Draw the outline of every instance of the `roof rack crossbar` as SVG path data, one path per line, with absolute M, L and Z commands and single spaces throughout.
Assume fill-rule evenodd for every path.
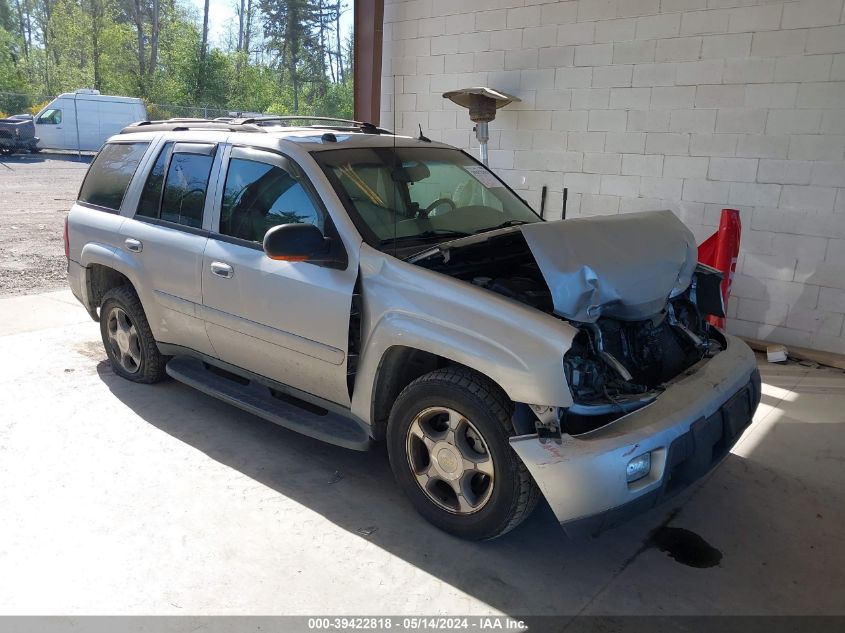
M 268 115 L 269 116 L 238 118 L 230 117 L 219 117 L 214 119 L 196 118 L 175 118 L 160 120 L 151 120 L 136 122 L 122 129 L 121 134 L 143 131 L 183 131 L 195 129 L 252 132 L 269 132 L 267 128 L 280 124 L 284 126 L 313 128 L 319 130 L 329 130 L 353 132 L 358 131 L 368 134 L 383 134 L 392 135 L 393 132 L 376 126 L 371 123 L 325 116 L 289 115 L 282 116 Z M 310 125 L 297 126 L 288 124 L 296 121 L 314 122 Z M 329 123 L 335 123 L 341 125 L 329 125 Z
M 172 118 L 164 120 L 150 120 L 133 123 L 123 128 L 120 133 L 123 134 L 144 131 L 183 131 L 196 129 L 209 130 L 251 132 L 266 132 L 266 130 L 254 125 L 247 125 L 224 121 L 196 118 Z
M 236 118 L 234 120 L 244 123 L 248 123 L 270 121 L 286 121 L 303 120 L 326 121 L 333 121 L 353 124 L 358 126 L 369 125 L 359 121 L 336 117 L 317 116 L 305 115 L 263 115 L 263 116 Z
M 233 123 L 252 124 L 260 126 L 276 123 L 285 123 L 297 121 L 311 121 L 319 123 L 324 123 L 333 122 L 347 124 L 341 128 L 341 127 L 327 125 L 309 125 L 303 127 L 313 127 L 321 129 L 359 129 L 365 133 L 384 134 L 392 134 L 392 132 L 378 127 L 371 123 L 337 117 L 316 116 L 306 115 L 268 115 L 259 117 L 252 117 L 237 119 L 233 119 Z

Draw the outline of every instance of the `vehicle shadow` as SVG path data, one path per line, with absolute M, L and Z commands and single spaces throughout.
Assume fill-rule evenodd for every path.
M 145 421 L 212 458 L 317 513 L 329 521 L 499 611 L 515 616 L 598 614 L 708 613 L 717 602 L 721 613 L 744 613 L 752 602 L 763 614 L 773 586 L 780 586 L 777 574 L 760 581 L 758 561 L 748 556 L 748 535 L 777 534 L 777 544 L 762 535 L 753 549 L 759 556 L 778 549 L 793 566 L 789 573 L 811 574 L 813 563 L 802 559 L 803 552 L 789 552 L 791 539 L 782 537 L 806 524 L 804 501 L 783 508 L 784 490 L 772 484 L 772 471 L 766 462 L 731 455 L 699 485 L 655 509 L 593 539 L 568 540 L 544 501 L 523 525 L 498 540 L 480 543 L 461 541 L 430 526 L 413 509 L 395 484 L 383 444 L 365 454 L 332 446 L 276 426 L 171 380 L 154 386 L 137 385 L 115 376 L 105 360 L 96 367 L 100 378 L 113 394 Z M 651 547 L 650 533 L 671 520 L 700 535 L 726 554 L 716 573 L 683 566 Z M 784 598 L 777 611 L 786 613 L 800 603 L 812 604 L 814 599 L 809 589 L 803 597 Z M 807 428 L 795 428 L 793 446 L 806 442 Z M 724 579 L 724 589 L 713 585 L 713 573 Z M 793 497 L 801 485 L 790 483 L 787 497 Z M 782 571 L 769 557 L 769 572 Z M 775 406 L 778 402 L 764 395 L 764 403 Z M 638 586 L 644 580 L 648 591 Z
M 269 423 L 172 380 L 152 386 L 136 385 L 115 375 L 105 360 L 96 367 L 100 377 L 112 393 L 145 421 L 216 460 L 316 512 L 334 524 L 369 541 L 443 581 L 505 613 L 541 615 L 577 612 L 616 569 L 638 550 L 651 529 L 662 521 L 674 506 L 664 506 L 594 540 L 569 542 L 544 501 L 522 526 L 495 541 L 479 543 L 463 541 L 435 529 L 416 513 L 394 482 L 383 443 L 365 453 L 332 446 Z

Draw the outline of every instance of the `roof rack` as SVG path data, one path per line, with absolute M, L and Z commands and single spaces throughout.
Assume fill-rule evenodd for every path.
M 378 127 L 371 123 L 335 117 L 300 115 L 267 115 L 258 117 L 236 118 L 222 117 L 216 120 L 228 120 L 233 123 L 252 124 L 262 127 L 289 126 L 293 123 L 299 121 L 316 123 L 297 127 L 307 127 L 319 129 L 359 131 L 370 134 L 392 134 L 391 131 Z M 332 122 L 343 124 L 341 125 L 327 125 Z
M 196 118 L 173 118 L 164 120 L 150 120 L 133 123 L 122 129 L 120 133 L 123 134 L 146 131 L 184 131 L 201 129 L 210 130 L 248 132 L 263 132 L 267 131 L 253 125 L 246 125 L 221 119 L 215 120 Z
M 174 118 L 163 120 L 143 121 L 131 124 L 121 130 L 121 134 L 145 131 L 168 131 L 211 130 L 245 132 L 267 132 L 274 127 L 304 127 L 319 130 L 353 132 L 368 134 L 393 134 L 392 132 L 376 126 L 371 123 L 331 117 L 288 115 L 290 116 L 267 116 L 241 118 L 231 117 L 219 117 L 214 119 L 194 118 Z M 304 125 L 295 125 L 297 121 L 312 123 Z M 341 125 L 329 125 L 336 122 Z

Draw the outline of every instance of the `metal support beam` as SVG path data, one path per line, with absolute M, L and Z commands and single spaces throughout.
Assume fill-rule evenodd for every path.
M 380 108 L 384 5 L 384 0 L 355 0 L 354 5 L 354 118 L 360 121 L 370 122 L 378 126 L 380 122 Z

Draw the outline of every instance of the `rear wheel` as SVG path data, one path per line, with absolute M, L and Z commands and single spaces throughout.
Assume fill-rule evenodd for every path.
M 400 395 L 393 406 L 387 430 L 389 456 L 396 480 L 419 512 L 434 525 L 459 537 L 477 540 L 495 538 L 516 527 L 535 507 L 540 492 L 507 441 L 513 433 L 510 402 L 498 387 L 483 376 L 464 368 L 445 368 L 425 375 L 410 384 Z
M 133 382 L 152 383 L 160 381 L 166 377 L 165 368 L 166 360 L 159 352 L 139 299 L 133 289 L 128 286 L 122 286 L 108 291 L 103 298 L 100 314 L 100 326 L 103 343 L 113 369 L 117 374 Z

